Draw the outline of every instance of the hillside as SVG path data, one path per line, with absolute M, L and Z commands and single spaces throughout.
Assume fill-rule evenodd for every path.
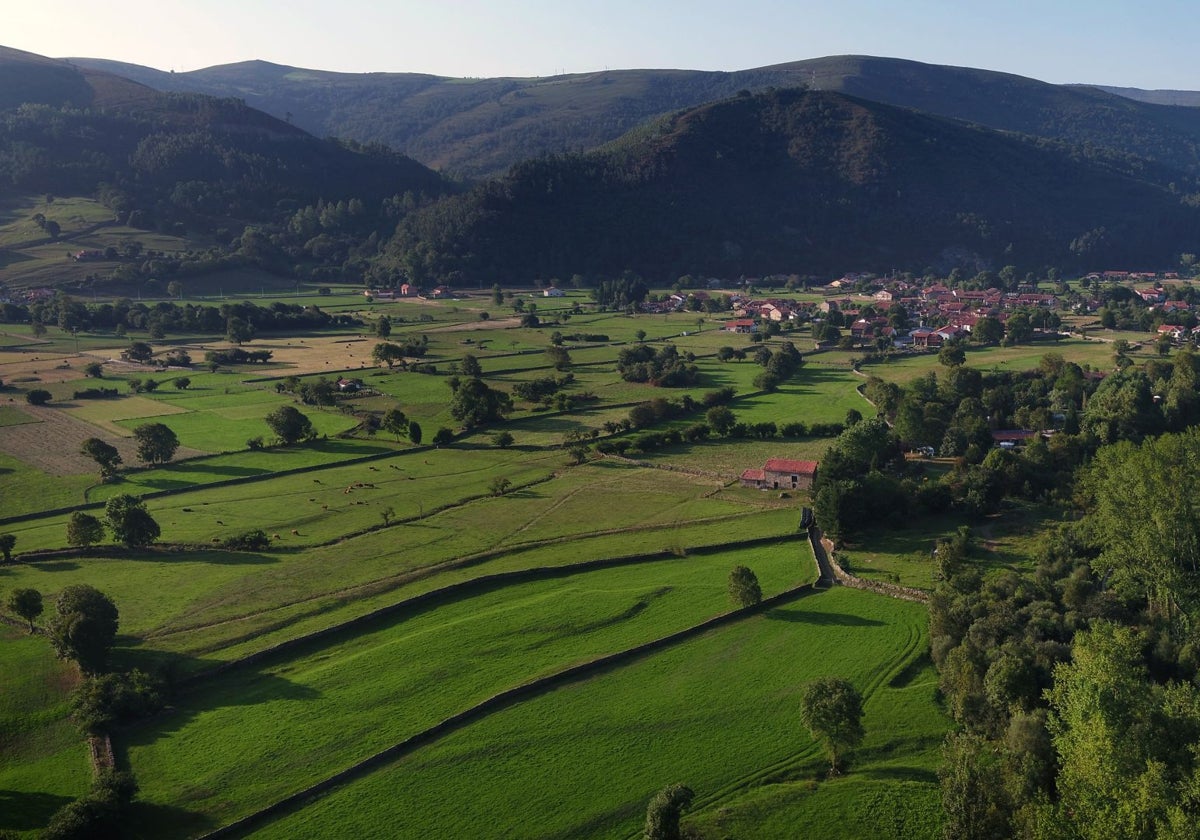
M 1200 107 L 1200 91 L 1163 89 L 1151 90 L 1127 87 L 1102 86 L 1096 85 L 1097 89 L 1141 102 L 1164 105 L 1170 105 L 1192 107 Z
M 1135 155 L 1178 169 L 1200 172 L 1200 110 L 1141 102 L 1097 88 L 1054 85 L 1005 73 L 867 56 L 835 56 L 729 73 L 682 70 L 617 70 L 543 78 L 454 79 L 411 73 L 335 73 L 250 61 L 177 74 L 96 59 L 71 59 L 80 66 L 111 71 L 163 91 L 196 92 L 235 97 L 319 136 L 336 136 L 386 144 L 436 168 L 467 176 L 498 174 L 514 163 L 546 153 L 576 152 L 595 148 L 656 117 L 734 95 L 738 91 L 808 85 L 995 128 Z
M 1196 210 L 1184 208 L 1169 192 L 1073 154 L 1063 146 L 1035 142 L 842 95 L 793 89 L 738 97 L 677 115 L 596 153 L 526 162 L 498 181 L 408 218 L 391 244 L 389 259 L 408 270 L 439 275 L 455 270 L 478 282 L 635 270 L 655 282 L 668 282 L 685 273 L 749 274 L 930 267 L 943 270 L 1013 264 L 1033 270 L 1049 264 L 1084 266 L 1163 264 L 1198 232 Z
M 242 100 L 191 93 L 164 93 L 100 70 L 91 70 L 13 50 L 0 51 L 0 87 L 5 105 L 0 111 L 0 188 L 10 196 L 49 194 L 100 199 L 118 224 L 179 235 L 214 234 L 224 244 L 248 225 L 278 223 L 305 206 L 342 202 L 341 219 L 327 231 L 347 241 L 394 228 L 399 196 L 438 196 L 450 187 L 436 172 L 385 148 L 315 138 L 298 127 L 247 106 Z M 328 236 L 320 242 L 325 262 L 345 262 L 345 250 L 333 247 Z M 299 255 L 277 253 L 272 268 L 289 269 Z M 55 224 L 47 242 L 56 238 L 66 221 L 41 213 Z M 20 200 L 5 211 L 18 213 L 5 221 L 20 221 Z M 356 200 L 350 219 L 344 209 L 350 200 Z M 245 255 L 264 264 L 272 261 Z

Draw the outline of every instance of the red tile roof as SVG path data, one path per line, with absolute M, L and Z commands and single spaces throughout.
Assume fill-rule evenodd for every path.
M 765 471 L 760 469 L 746 469 L 741 475 L 741 480 L 748 481 L 765 481 Z
M 811 461 L 784 459 L 768 459 L 765 463 L 764 468 L 764 472 L 794 473 L 814 476 L 818 466 L 818 462 Z

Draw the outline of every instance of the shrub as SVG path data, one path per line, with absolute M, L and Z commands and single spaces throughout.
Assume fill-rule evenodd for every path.
M 32 389 L 26 395 L 26 401 L 31 405 L 43 405 L 49 402 L 52 398 L 51 393 L 44 389 Z
M 228 537 L 222 543 L 223 547 L 230 550 L 259 551 L 264 550 L 270 547 L 270 539 L 263 529 L 256 529 L 241 534 Z

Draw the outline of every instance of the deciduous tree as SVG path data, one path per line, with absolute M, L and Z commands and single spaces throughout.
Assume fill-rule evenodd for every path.
M 166 463 L 172 459 L 179 445 L 178 439 L 174 432 L 167 426 L 161 423 L 148 423 L 140 425 L 134 429 L 133 435 L 137 445 L 137 451 L 139 459 L 146 463 L 155 464 Z
M 643 836 L 644 840 L 681 840 L 680 824 L 683 811 L 690 806 L 694 798 L 694 792 L 685 785 L 677 783 L 669 786 L 658 792 L 648 804 Z
M 160 527 L 145 508 L 144 503 L 141 499 L 128 494 L 121 494 L 108 500 L 105 507 L 105 514 L 113 539 L 130 547 L 150 545 L 161 535 Z
M 23 619 L 29 624 L 30 634 L 35 631 L 34 621 L 44 611 L 42 594 L 38 590 L 30 588 L 18 588 L 11 592 L 7 601 L 8 608 Z
M 744 608 L 760 603 L 762 599 L 762 592 L 758 579 L 752 570 L 745 566 L 739 564 L 730 573 L 728 587 L 730 595 L 735 604 Z
M 285 445 L 291 445 L 297 442 L 311 440 L 317 436 L 310 419 L 301 412 L 292 406 L 281 406 L 267 415 L 265 420 L 280 442 Z
M 48 624 L 47 631 L 59 657 L 73 659 L 85 674 L 97 674 L 105 665 L 118 628 L 118 611 L 112 600 L 95 588 L 85 584 L 75 584 L 65 588 L 56 600 L 55 613 Z
M 99 519 L 87 513 L 80 511 L 74 511 L 68 521 L 67 528 L 67 535 L 68 545 L 84 548 L 99 542 L 103 537 L 103 526 Z
M 95 460 L 99 467 L 101 478 L 107 480 L 113 476 L 122 462 L 121 455 L 115 447 L 100 439 L 95 437 L 84 440 L 80 451 Z
M 829 757 L 831 774 L 840 773 L 845 753 L 862 741 L 864 734 L 862 723 L 863 712 L 861 696 L 851 683 L 841 678 L 829 677 L 812 682 L 805 686 L 801 696 L 801 720 L 817 740 L 822 743 Z

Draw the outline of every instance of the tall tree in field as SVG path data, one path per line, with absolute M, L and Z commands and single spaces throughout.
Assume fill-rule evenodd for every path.
M 280 442 L 286 445 L 291 445 L 300 441 L 308 441 L 316 437 L 316 432 L 309 418 L 292 406 L 281 406 L 266 416 L 265 420 Z
M 67 528 L 67 538 L 68 544 L 74 547 L 86 548 L 100 541 L 103 537 L 103 526 L 99 519 L 81 511 L 74 511 L 68 521 Z
M 171 460 L 180 444 L 174 432 L 167 425 L 160 423 L 148 423 L 140 425 L 134 429 L 133 435 L 137 445 L 138 458 L 146 463 L 153 464 L 165 463 Z
M 384 414 L 381 425 L 384 430 L 395 435 L 398 443 L 401 435 L 407 433 L 409 429 L 410 422 L 404 412 L 398 408 L 391 408 Z
M 34 621 L 44 611 L 42 594 L 38 590 L 30 588 L 20 588 L 12 591 L 7 602 L 8 608 L 23 619 L 29 624 L 30 633 L 33 633 L 35 628 Z
M 96 674 L 103 670 L 118 629 L 118 611 L 111 599 L 93 587 L 83 584 L 75 584 L 65 588 L 56 600 L 55 613 L 48 624 L 47 631 L 59 657 L 73 659 L 85 674 Z
M 105 507 L 105 513 L 114 541 L 122 543 L 129 547 L 144 546 L 152 543 L 161 535 L 160 527 L 145 508 L 144 503 L 141 499 L 127 494 L 121 494 L 108 500 Z
M 831 762 L 830 773 L 836 775 L 841 771 L 843 759 L 846 752 L 861 742 L 864 736 L 862 724 L 863 709 L 861 696 L 851 683 L 841 678 L 828 677 L 812 682 L 805 686 L 801 696 L 801 719 L 811 733 L 825 748 Z
M 680 840 L 681 836 L 680 824 L 683 811 L 693 802 L 694 792 L 684 784 L 673 784 L 658 792 L 651 800 L 648 806 L 643 836 L 644 840 Z
M 122 461 L 121 455 L 115 447 L 100 439 L 95 437 L 84 440 L 80 452 L 90 457 L 98 464 L 102 480 L 108 480 L 114 475 Z
M 415 445 L 420 445 L 423 438 L 423 432 L 421 426 L 415 421 L 409 421 L 407 434 L 411 442 Z
M 731 571 L 728 584 L 729 592 L 732 599 L 739 607 L 748 607 L 760 603 L 762 599 L 762 592 L 758 579 L 752 570 L 740 564 Z
M 0 554 L 3 558 L 3 562 L 7 563 L 11 562 L 12 552 L 16 542 L 16 536 L 10 533 L 0 534 Z

